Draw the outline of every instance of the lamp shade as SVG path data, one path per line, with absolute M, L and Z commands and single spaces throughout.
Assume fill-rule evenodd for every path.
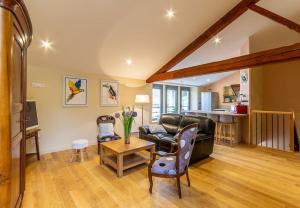
M 136 95 L 135 102 L 138 103 L 149 103 L 150 102 L 149 99 L 149 95 Z

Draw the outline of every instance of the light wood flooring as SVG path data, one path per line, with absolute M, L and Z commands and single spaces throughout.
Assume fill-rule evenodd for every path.
M 33 160 L 29 161 L 26 171 L 26 190 L 22 208 L 58 208 L 63 207 L 100 208 L 122 207 L 126 208 L 135 207 L 161 207 L 165 208 L 182 207 L 186 208 L 193 207 L 236 207 L 240 208 L 247 207 L 260 207 L 264 208 L 271 207 L 300 207 L 300 154 L 256 148 L 242 145 L 233 147 L 216 145 L 211 158 L 191 166 L 189 170 L 191 181 L 191 188 L 187 187 L 186 177 L 181 177 L 183 199 L 178 198 L 175 180 L 169 179 L 154 179 L 153 195 L 149 194 L 148 189 L 149 185 L 147 175 L 147 167 L 143 166 L 130 170 L 121 179 L 109 168 L 99 166 L 99 159 L 96 153 L 96 147 L 89 148 L 90 159 L 83 163 L 69 163 L 71 151 L 65 151 L 43 155 L 40 162 Z

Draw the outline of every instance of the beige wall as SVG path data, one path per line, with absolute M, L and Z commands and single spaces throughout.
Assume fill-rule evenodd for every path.
M 257 110 L 293 111 L 295 112 L 296 120 L 296 127 L 300 133 L 300 93 L 299 95 L 300 84 L 299 80 L 300 74 L 300 60 L 278 63 L 252 68 L 250 71 L 251 87 L 250 86 L 251 100 L 251 108 Z M 251 53 L 268 49 L 289 45 L 300 41 L 300 34 L 279 25 L 273 27 L 264 29 L 250 37 L 250 49 Z M 299 17 L 294 19 L 300 20 Z
M 235 84 L 240 84 L 240 71 L 236 71 L 235 73 L 227 77 L 212 84 L 201 88 L 202 91 L 208 91 L 217 92 L 219 96 L 219 108 L 223 108 L 230 109 L 231 103 L 223 103 L 223 89 L 225 86 L 229 86 Z
M 295 61 L 280 63 L 271 64 L 257 68 L 252 69 L 252 74 L 256 77 L 252 77 L 252 109 L 260 110 L 289 111 L 295 112 L 296 126 L 300 134 L 300 92 L 299 94 L 300 84 L 299 80 L 300 74 L 300 60 Z
M 90 144 L 95 144 L 97 132 L 96 119 L 98 116 L 106 114 L 112 114 L 121 110 L 121 105 L 134 105 L 135 97 L 136 94 L 151 94 L 151 85 L 145 85 L 145 81 L 102 76 L 97 74 L 85 74 L 81 72 L 74 72 L 63 70 L 51 69 L 29 66 L 28 69 L 28 99 L 37 101 L 37 108 L 40 127 L 42 130 L 40 134 L 40 148 L 42 153 L 56 151 L 70 148 L 72 140 L 80 138 L 88 139 Z M 82 76 L 88 79 L 88 107 L 63 107 L 63 77 L 66 75 Z M 100 79 L 119 80 L 120 82 L 120 107 L 100 107 L 99 95 L 100 83 Z M 135 105 L 139 115 L 133 127 L 133 131 L 137 131 L 137 127 L 141 124 L 141 109 L 139 105 Z M 149 116 L 150 104 L 144 108 L 144 123 L 149 123 Z M 119 120 L 116 125 L 116 132 L 123 136 L 123 129 Z M 32 88 L 32 82 L 44 83 L 46 86 L 43 88 Z M 29 141 L 29 146 L 32 145 Z

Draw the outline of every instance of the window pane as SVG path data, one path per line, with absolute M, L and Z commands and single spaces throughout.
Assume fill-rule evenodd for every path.
M 152 121 L 158 121 L 160 117 L 162 110 L 162 87 L 160 86 L 153 86 L 152 93 Z
M 177 99 L 178 99 L 177 96 L 177 87 L 167 87 L 166 94 L 166 112 L 169 113 L 176 113 L 178 112 Z
M 187 90 L 183 89 L 182 91 L 181 89 L 181 112 L 189 111 L 190 109 L 190 93 L 189 89 Z

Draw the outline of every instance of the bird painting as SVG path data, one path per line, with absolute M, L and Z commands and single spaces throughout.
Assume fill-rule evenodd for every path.
M 113 100 L 117 100 L 117 93 L 116 92 L 110 84 L 104 84 L 103 87 L 108 88 L 108 92 L 111 99 Z
M 70 92 L 70 94 L 67 99 L 68 102 L 74 98 L 75 96 L 76 95 L 82 92 L 84 92 L 84 89 L 80 89 L 81 87 L 81 81 L 80 79 L 75 82 L 73 82 L 70 78 L 68 81 L 68 85 Z

